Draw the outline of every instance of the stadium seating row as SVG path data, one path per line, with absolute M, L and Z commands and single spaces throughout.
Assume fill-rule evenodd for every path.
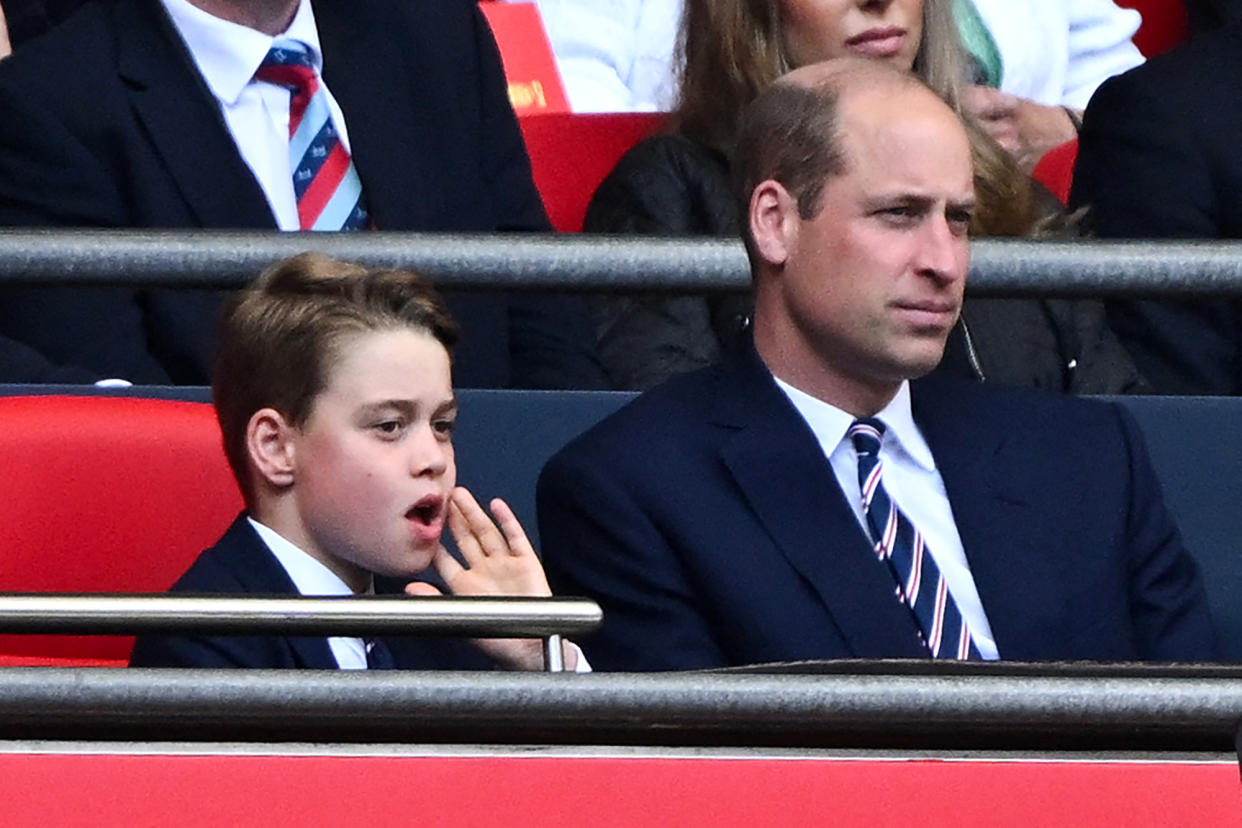
M 1 477 L 0 580 L 10 592 L 161 592 L 169 586 L 200 550 L 216 539 L 242 505 L 224 457 L 212 408 L 202 401 L 60 395 L 0 397 L 0 456 L 5 457 L 7 474 Z M 1145 431 L 1154 464 L 1189 547 L 1203 568 L 1225 658 L 1242 661 L 1242 605 L 1236 599 L 1236 586 L 1242 583 L 1242 509 L 1242 470 L 1233 454 L 1217 448 L 1242 443 L 1242 398 L 1121 398 Z M 504 496 L 535 535 L 533 492 L 536 477 L 546 459 L 567 441 L 633 397 L 623 392 L 461 391 L 456 441 L 460 481 L 481 497 Z M 44 636 L 0 636 L 0 664 L 121 665 L 128 655 L 129 639 Z M 204 398 L 203 388 L 187 392 Z

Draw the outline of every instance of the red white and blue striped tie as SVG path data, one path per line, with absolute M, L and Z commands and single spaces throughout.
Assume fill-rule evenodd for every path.
M 921 638 L 934 658 L 980 659 L 968 626 L 962 617 L 944 579 L 918 530 L 889 497 L 881 481 L 882 464 L 878 454 L 885 425 L 875 418 L 855 420 L 847 432 L 858 454 L 858 469 L 863 509 L 877 556 L 886 563 L 896 583 L 896 595 L 914 612 Z
M 368 219 L 361 184 L 350 157 L 333 124 L 326 94 L 320 83 L 307 45 L 292 39 L 276 40 L 255 75 L 256 79 L 288 88 L 291 93 L 289 113 L 290 162 L 300 224 L 302 230 L 359 230 L 367 227 Z

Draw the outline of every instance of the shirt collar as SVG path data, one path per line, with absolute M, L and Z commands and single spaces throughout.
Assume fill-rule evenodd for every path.
M 890 451 L 904 453 L 910 460 L 927 471 L 935 471 L 935 462 L 930 449 L 914 421 L 908 380 L 903 381 L 893 399 L 875 417 L 886 425 L 882 445 Z M 846 433 L 856 418 L 851 414 L 808 394 L 773 376 L 779 388 L 784 392 L 815 434 L 828 453 L 845 438 Z
M 247 520 L 287 573 L 302 596 L 321 596 L 354 595 L 353 591 L 344 581 L 321 562 L 266 525 L 248 516 Z M 373 582 L 366 592 L 374 593 Z
M 161 0 L 181 36 L 212 93 L 226 106 L 234 105 L 266 56 L 275 38 L 245 26 L 216 17 L 191 4 L 188 0 Z M 301 41 L 308 46 L 312 62 L 318 72 L 322 72 L 322 53 L 310 0 L 300 0 L 295 16 L 287 29 L 280 37 Z

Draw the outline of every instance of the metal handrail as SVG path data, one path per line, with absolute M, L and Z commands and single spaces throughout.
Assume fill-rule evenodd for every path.
M 494 288 L 529 290 L 713 292 L 746 290 L 751 282 L 742 244 L 731 239 L 626 237 L 573 234 L 456 234 L 396 232 L 343 233 L 285 233 L 273 231 L 145 230 L 54 230 L 0 229 L 0 285 L 114 285 L 194 287 L 239 287 L 250 281 L 261 269 L 282 258 L 310 249 L 369 266 L 413 268 L 430 276 L 440 287 L 473 289 Z M 1242 243 L 1225 241 L 1136 241 L 975 239 L 968 292 L 975 295 L 1242 297 Z
M 561 636 L 586 634 L 600 626 L 603 611 L 593 600 L 576 598 L 339 596 L 335 597 L 173 595 L 106 593 L 86 594 L 0 593 L 0 633 L 51 634 L 138 634 L 196 633 L 206 635 L 240 635 L 273 634 L 334 636 L 407 635 L 544 638 L 545 666 L 551 672 L 562 671 Z
M 776 674 L 676 673 L 563 675 L 506 672 L 221 670 L 215 669 L 0 668 L 0 738 L 247 741 L 655 745 L 1100 751 L 1228 751 L 1242 719 L 1242 686 L 1237 669 L 1199 665 L 1172 675 L 1138 665 L 1120 666 L 1104 674 L 1083 674 L 1072 665 L 1031 665 L 1017 674 L 1007 664 L 945 674 L 928 664 L 924 673 L 884 663 L 847 665 L 831 674 Z

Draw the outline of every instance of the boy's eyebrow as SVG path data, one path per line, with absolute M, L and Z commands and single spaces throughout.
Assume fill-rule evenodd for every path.
M 404 415 L 413 417 L 419 407 L 415 401 L 404 399 L 387 399 L 364 404 L 359 407 L 359 411 L 363 414 L 376 414 L 388 410 L 394 410 Z M 453 396 L 440 403 L 434 410 L 435 415 L 440 415 L 456 411 L 458 407 L 457 397 Z

